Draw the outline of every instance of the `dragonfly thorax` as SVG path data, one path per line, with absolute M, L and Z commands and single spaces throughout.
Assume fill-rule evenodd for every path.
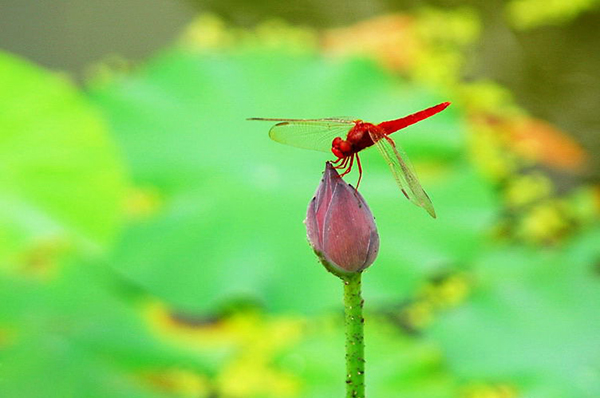
M 369 133 L 370 130 L 374 131 L 378 129 L 378 127 L 370 123 L 365 123 L 361 121 L 358 121 L 353 128 L 349 131 L 345 140 L 340 137 L 335 138 L 332 143 L 332 151 L 338 158 L 342 158 L 350 156 L 374 144 Z

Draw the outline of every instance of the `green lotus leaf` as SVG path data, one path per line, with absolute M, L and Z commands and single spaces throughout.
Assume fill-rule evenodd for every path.
M 600 325 L 600 315 L 596 309 L 600 298 L 600 282 L 594 268 L 600 253 L 597 243 L 600 235 L 597 230 L 583 234 L 564 249 L 540 250 L 529 248 L 501 247 L 485 256 L 477 263 L 474 278 L 476 289 L 468 302 L 440 319 L 431 333 L 442 343 L 453 373 L 462 378 L 479 381 L 500 381 L 514 385 L 523 396 L 590 397 L 599 395 L 600 339 L 596 333 Z
M 266 304 L 272 310 L 309 312 L 339 306 L 340 282 L 325 273 L 308 246 L 303 221 L 308 203 L 320 180 L 325 160 L 332 160 L 332 155 L 283 146 L 268 139 L 269 123 L 245 120 L 249 117 L 312 118 L 351 115 L 375 122 L 400 117 L 444 101 L 439 95 L 396 78 L 373 63 L 358 59 L 329 59 L 311 54 L 274 53 L 256 50 L 227 53 L 194 53 L 178 50 L 164 54 L 136 73 L 117 76 L 112 82 L 90 88 L 90 97 L 103 109 L 126 156 L 136 185 L 160 200 L 154 213 L 130 223 L 110 261 L 117 270 L 178 308 L 193 311 L 213 311 L 221 303 L 235 297 L 248 297 Z M 488 184 L 478 176 L 466 159 L 466 150 L 458 108 L 451 109 L 393 135 L 410 155 L 439 213 L 437 221 L 407 201 L 395 184 L 387 166 L 376 150 L 367 150 L 363 156 L 364 177 L 360 187 L 377 220 L 381 235 L 381 255 L 367 275 L 367 296 L 372 303 L 401 299 L 429 274 L 470 261 L 479 250 L 495 208 Z M 356 181 L 356 173 L 349 175 L 349 181 Z
M 114 235 L 121 221 L 121 211 L 124 189 L 124 171 L 118 152 L 100 116 L 87 99 L 65 77 L 50 72 L 8 54 L 0 53 L 0 151 L 0 236 L 0 261 L 3 268 L 23 267 L 22 260 L 28 257 L 27 252 L 42 246 L 76 246 L 82 250 L 105 248 Z

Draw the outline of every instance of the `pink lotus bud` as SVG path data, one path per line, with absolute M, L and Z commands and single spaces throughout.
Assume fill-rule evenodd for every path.
M 372 264 L 377 255 L 379 247 L 379 238 L 373 216 L 367 204 L 358 191 L 343 180 L 328 161 L 323 177 L 314 197 L 309 205 L 305 222 L 309 241 L 314 250 L 328 270 L 334 273 L 349 273 L 360 272 Z

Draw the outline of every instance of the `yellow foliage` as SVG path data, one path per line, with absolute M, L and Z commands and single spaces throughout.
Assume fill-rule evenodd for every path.
M 507 150 L 506 138 L 501 131 L 484 122 L 480 123 L 474 123 L 473 132 L 468 136 L 469 142 L 470 153 L 474 163 L 483 173 L 491 179 L 497 181 L 505 180 L 510 176 L 516 173 L 518 166 L 518 161 L 515 155 Z
M 72 244 L 67 239 L 54 236 L 50 236 L 45 238 L 40 238 L 32 242 L 24 251 L 19 253 L 16 259 L 17 271 L 28 277 L 43 280 L 48 280 L 58 275 L 59 273 L 61 261 L 68 253 L 72 248 Z
M 496 384 L 476 384 L 470 385 L 466 387 L 461 395 L 461 398 L 517 398 L 519 394 L 515 387 L 508 384 L 504 384 L 498 383 Z
M 460 8 L 453 10 L 442 10 L 430 8 L 424 8 L 417 14 L 415 26 L 416 35 L 420 43 L 415 52 L 414 66 L 409 73 L 413 79 L 429 86 L 454 88 L 460 81 L 465 59 L 465 47 L 474 44 L 479 37 L 481 28 L 478 16 L 471 10 L 467 8 Z
M 259 25 L 251 31 L 227 26 L 219 17 L 209 14 L 203 14 L 190 24 L 180 40 L 185 48 L 199 51 L 214 50 L 223 50 L 235 48 L 251 48 L 255 47 L 263 49 L 293 51 L 312 51 L 317 48 L 318 38 L 316 31 L 309 28 L 295 26 L 279 20 L 269 20 Z
M 470 291 L 470 287 L 467 279 L 464 275 L 458 274 L 452 274 L 438 281 L 428 282 L 417 295 L 415 301 L 409 304 L 402 309 L 401 318 L 411 329 L 420 330 L 425 328 L 433 322 L 437 313 L 442 310 L 456 306 L 463 302 Z
M 518 116 L 524 114 L 515 104 L 512 95 L 509 90 L 496 83 L 489 81 L 480 81 L 478 82 L 461 84 L 459 90 L 461 101 L 466 110 L 469 115 L 484 115 L 507 118 Z
M 205 376 L 198 374 L 194 372 L 181 369 L 171 369 L 160 372 L 157 372 L 146 375 L 145 379 L 149 381 L 154 387 L 160 390 L 177 396 L 183 398 L 194 398 L 205 397 L 209 395 L 210 391 L 209 383 Z
M 188 26 L 182 38 L 182 42 L 186 47 L 204 50 L 228 48 L 234 44 L 236 40 L 232 30 L 217 16 L 210 14 L 202 14 L 195 21 Z
M 162 206 L 162 200 L 158 192 L 155 190 L 147 188 L 136 187 L 129 191 L 125 198 L 125 214 L 131 219 L 135 220 L 148 218 L 157 213 Z
M 522 207 L 548 197 L 553 193 L 553 185 L 550 179 L 546 176 L 540 173 L 534 173 L 536 174 L 520 175 L 516 175 L 509 179 L 505 194 L 506 201 L 509 207 Z
M 508 18 L 512 25 L 520 29 L 529 29 L 544 25 L 558 24 L 568 22 L 583 12 L 594 9 L 600 5 L 600 1 L 596 0 L 513 0 L 507 3 L 506 10 Z
M 217 380 L 218 388 L 223 397 L 231 398 L 260 396 L 261 397 L 291 397 L 296 396 L 300 386 L 300 382 L 292 375 L 273 369 L 264 356 L 256 356 L 246 353 L 246 354 L 229 364 L 221 371 Z
M 465 7 L 448 10 L 437 9 L 429 7 L 425 7 L 417 12 L 417 31 L 420 36 L 431 42 L 442 43 L 446 43 L 456 46 L 463 46 L 472 44 L 479 39 L 481 31 L 481 23 L 479 18 L 475 11 L 469 8 Z
M 431 324 L 434 318 L 434 309 L 432 304 L 426 301 L 416 301 L 403 309 L 402 316 L 406 323 L 412 328 L 419 330 L 423 329 Z
M 214 322 L 205 324 L 190 322 L 177 318 L 162 303 L 154 302 L 146 305 L 146 316 L 153 330 L 162 337 L 189 350 L 196 350 L 200 352 L 229 350 L 230 354 L 226 360 L 222 370 L 215 381 L 217 390 L 225 397 L 241 397 L 264 396 L 281 397 L 294 396 L 299 388 L 299 382 L 294 376 L 275 369 L 272 363 L 278 353 L 298 341 L 301 337 L 305 322 L 299 318 L 271 317 L 257 312 L 248 311 L 237 313 Z
M 463 302 L 470 290 L 467 279 L 463 275 L 455 274 L 444 279 L 438 283 L 430 283 L 425 287 L 423 295 L 425 299 L 433 304 L 436 309 L 442 309 L 455 306 Z
M 523 216 L 517 231 L 517 235 L 527 241 L 534 243 L 553 243 L 562 237 L 566 232 L 569 226 L 569 222 L 566 209 L 564 202 L 557 200 L 550 200 L 533 207 L 528 213 Z

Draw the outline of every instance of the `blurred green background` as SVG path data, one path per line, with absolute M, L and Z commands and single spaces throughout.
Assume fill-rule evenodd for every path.
M 284 146 L 268 140 L 268 124 L 244 121 L 248 117 L 324 117 L 348 115 L 375 122 L 396 118 L 449 99 L 453 104 L 447 111 L 407 129 L 395 139 L 407 150 L 439 216 L 435 221 L 403 198 L 378 153 L 364 152 L 361 190 L 376 218 L 381 238 L 380 258 L 365 272 L 367 388 L 370 397 L 469 398 L 600 397 L 600 268 L 599 117 L 595 106 L 600 100 L 599 1 L 543 2 L 539 0 L 422 2 L 408 1 L 339 2 L 143 1 L 3 1 L 0 9 L 0 398 L 116 397 L 259 398 L 276 397 L 328 398 L 344 396 L 341 282 L 323 270 L 308 246 L 302 221 L 329 155 Z

